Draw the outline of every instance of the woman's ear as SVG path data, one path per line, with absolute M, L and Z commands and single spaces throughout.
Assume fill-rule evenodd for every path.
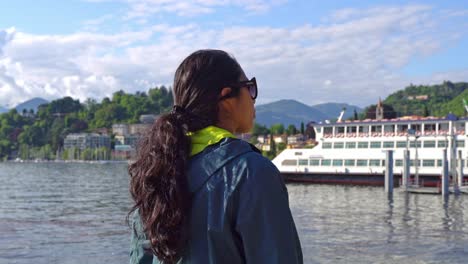
M 221 110 L 220 112 L 224 114 L 229 113 L 231 112 L 233 107 L 232 102 L 232 100 L 228 100 L 232 97 L 229 97 L 224 100 L 221 100 L 218 102 L 220 110 Z M 220 98 L 227 96 L 232 92 L 232 89 L 230 87 L 226 87 L 222 89 L 220 94 Z
M 223 97 L 231 93 L 231 91 L 232 91 L 230 87 L 226 87 L 222 89 L 220 95 L 220 97 Z

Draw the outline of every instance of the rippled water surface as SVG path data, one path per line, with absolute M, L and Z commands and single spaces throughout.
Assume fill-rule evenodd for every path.
M 0 263 L 128 263 L 129 229 L 125 222 L 126 213 L 130 205 L 128 190 L 128 178 L 125 164 L 70 164 L 0 163 Z M 468 263 L 468 229 L 466 223 L 468 216 L 468 195 L 451 197 L 447 200 L 435 195 L 407 195 L 396 190 L 393 199 L 388 199 L 382 188 L 289 184 L 288 188 L 291 206 L 303 247 L 305 263 Z

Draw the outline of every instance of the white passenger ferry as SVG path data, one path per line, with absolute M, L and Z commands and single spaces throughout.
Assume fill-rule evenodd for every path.
M 410 173 L 413 177 L 416 173 L 421 183 L 428 186 L 436 185 L 442 172 L 443 149 L 446 149 L 449 166 L 449 174 L 454 176 L 461 162 L 462 169 L 468 167 L 466 145 L 468 118 L 459 118 L 450 114 L 444 118 L 414 116 L 392 119 L 314 123 L 314 128 L 318 145 L 311 149 L 287 149 L 280 153 L 273 161 L 287 180 L 296 181 L 306 181 L 328 183 L 374 184 L 379 185 L 383 184 L 383 176 L 385 172 L 386 150 L 393 150 L 394 174 L 397 178 L 402 176 L 404 150 L 409 150 L 410 156 Z

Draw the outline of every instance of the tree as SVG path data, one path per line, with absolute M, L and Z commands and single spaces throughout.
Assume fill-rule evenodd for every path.
M 270 151 L 268 151 L 267 156 L 270 160 L 274 158 L 274 156 L 275 158 L 277 153 L 276 150 L 276 142 L 274 141 L 273 134 L 271 134 L 270 137 Z
M 286 133 L 288 134 L 286 135 L 292 135 L 297 134 L 297 130 L 295 126 L 292 124 L 290 124 L 287 129 Z
M 280 143 L 278 143 L 277 151 L 280 152 L 284 150 L 285 148 L 286 150 L 286 145 L 287 147 L 286 143 L 282 142 Z
M 252 136 L 266 135 L 270 133 L 269 129 L 264 126 L 261 125 L 257 123 L 255 123 L 252 129 Z
M 301 122 L 301 133 L 303 136 L 305 132 L 304 123 L 305 122 Z
M 284 125 L 282 124 L 273 124 L 270 129 L 271 134 L 276 135 L 278 135 L 283 134 L 285 129 L 284 130 Z
M 79 100 L 75 100 L 71 97 L 68 96 L 61 99 L 55 100 L 47 104 L 47 109 L 49 114 L 63 114 L 68 113 L 77 112 L 82 109 L 82 105 L 80 104 Z

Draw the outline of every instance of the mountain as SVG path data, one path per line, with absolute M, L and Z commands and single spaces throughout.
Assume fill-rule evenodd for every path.
M 354 109 L 358 113 L 362 112 L 363 109 L 357 106 L 351 105 L 344 103 L 325 103 L 323 104 L 313 105 L 312 107 L 320 111 L 328 116 L 328 119 L 337 119 L 341 112 L 343 108 L 346 108 L 343 118 L 343 119 L 352 118 L 354 114 Z
M 301 122 L 307 123 L 311 121 L 317 122 L 329 119 L 337 119 L 344 106 L 347 109 L 345 113 L 344 118 L 352 117 L 354 113 L 354 108 L 358 113 L 363 110 L 359 107 L 342 103 L 328 103 L 311 106 L 309 106 L 295 100 L 282 100 L 257 106 L 256 109 L 256 123 L 270 127 L 272 124 L 281 123 L 286 126 L 293 123 L 296 127 L 300 127 Z
M 282 100 L 258 106 L 256 108 L 256 122 L 263 125 L 270 126 L 277 123 L 281 123 L 286 126 L 293 123 L 296 127 L 300 126 L 301 122 L 307 123 L 311 121 L 317 121 L 327 119 L 328 115 L 312 107 L 299 102 L 294 100 Z
M 15 107 L 18 113 L 22 113 L 23 111 L 23 109 L 26 109 L 28 111 L 31 109 L 33 109 L 35 113 L 36 112 L 39 105 L 48 103 L 48 101 L 42 98 L 40 98 L 36 97 L 36 98 L 31 99 L 20 104 L 19 104 Z
M 3 113 L 8 112 L 8 109 L 0 106 L 0 113 Z

